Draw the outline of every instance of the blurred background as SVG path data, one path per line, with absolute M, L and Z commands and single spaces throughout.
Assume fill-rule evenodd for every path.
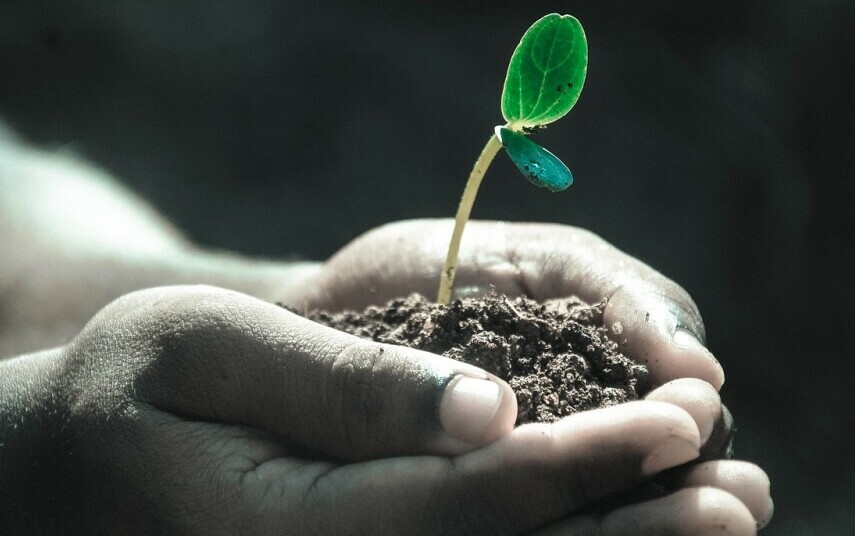
M 855 450 L 850 339 L 855 326 L 853 149 L 855 117 L 850 99 L 855 72 L 855 4 L 850 0 L 659 1 L 465 2 L 230 0 L 175 2 L 0 0 L 0 119 L 36 145 L 76 152 L 113 173 L 201 244 L 252 254 L 324 259 L 362 231 L 394 219 L 452 216 L 473 160 L 500 119 L 499 100 L 508 58 L 526 27 L 551 10 L 575 14 L 587 29 L 590 51 L 589 75 L 579 103 L 569 116 L 536 137 L 571 167 L 577 182 L 566 193 L 554 195 L 530 186 L 501 155 L 489 173 L 475 208 L 476 218 L 551 221 L 586 227 L 684 285 L 704 312 L 710 347 L 728 371 L 723 396 L 737 418 L 736 456 L 758 462 L 771 476 L 777 513 L 765 535 L 855 535 Z

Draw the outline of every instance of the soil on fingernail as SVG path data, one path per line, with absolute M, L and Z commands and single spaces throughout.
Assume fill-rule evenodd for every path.
M 416 348 L 473 364 L 507 381 L 516 394 L 519 408 L 517 424 L 532 422 L 551 422 L 576 412 L 613 405 L 638 399 L 649 390 L 647 368 L 626 358 L 608 337 L 602 322 L 604 303 L 589 305 L 577 299 L 569 299 L 543 304 L 524 298 L 509 298 L 503 295 L 492 294 L 482 297 L 457 300 L 448 305 L 438 305 L 417 294 L 395 299 L 385 305 L 369 307 L 362 312 L 347 311 L 339 313 L 312 311 L 304 315 L 313 321 L 374 341 Z

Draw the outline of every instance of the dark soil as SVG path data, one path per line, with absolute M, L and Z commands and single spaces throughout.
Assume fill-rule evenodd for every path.
M 495 294 L 480 298 L 458 300 L 447 306 L 437 305 L 416 294 L 406 298 L 396 299 L 381 307 L 369 307 L 362 313 L 350 311 L 335 314 L 319 311 L 308 312 L 307 318 L 355 335 L 380 342 L 407 346 L 443 355 L 478 366 L 507 381 L 517 395 L 519 410 L 517 425 L 529 422 L 551 422 L 575 412 L 613 405 L 637 399 L 648 391 L 647 369 L 623 356 L 608 337 L 602 322 L 603 303 L 591 306 L 576 299 L 544 305 L 525 298 L 509 298 Z

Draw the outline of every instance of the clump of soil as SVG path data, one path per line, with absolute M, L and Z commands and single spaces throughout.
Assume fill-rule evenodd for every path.
M 508 382 L 516 394 L 519 408 L 517 424 L 532 422 L 552 422 L 564 416 L 584 410 L 609 406 L 637 399 L 649 390 L 647 368 L 633 362 L 618 351 L 616 344 L 609 339 L 602 323 L 603 303 L 592 305 L 573 299 L 546 305 L 524 298 L 510 298 L 494 294 L 483 297 L 458 300 L 446 306 L 436 304 L 415 293 L 408 297 L 393 300 L 381 307 L 371 306 L 361 313 L 350 311 L 334 314 L 318 310 L 305 314 L 307 318 L 351 334 L 379 342 L 407 346 L 439 354 L 478 366 Z

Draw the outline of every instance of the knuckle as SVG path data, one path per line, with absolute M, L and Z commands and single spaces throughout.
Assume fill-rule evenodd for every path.
M 240 349 L 239 341 L 244 338 L 246 331 L 253 332 L 252 323 L 245 312 L 235 303 L 234 294 L 207 287 L 186 287 L 175 293 L 154 301 L 147 307 L 137 309 L 129 320 L 142 344 L 154 347 L 161 358 L 171 357 L 183 359 L 201 354 L 210 354 L 215 348 L 220 352 Z
M 206 325 L 223 326 L 234 323 L 229 314 L 229 299 L 223 299 L 230 294 L 222 290 L 204 286 L 187 286 L 185 287 L 162 287 L 132 292 L 121 297 L 106 306 L 97 314 L 84 333 L 104 335 L 109 332 L 124 340 L 133 340 L 144 343 L 164 334 L 198 331 L 201 327 Z
M 207 359 L 216 348 L 221 353 L 224 348 L 239 351 L 240 317 L 233 314 L 236 308 L 225 297 L 228 293 L 211 287 L 194 286 L 154 288 L 130 293 L 119 298 L 103 308 L 65 350 L 66 363 L 72 397 L 84 407 L 111 406 L 114 412 L 136 400 L 148 401 L 160 398 L 176 383 L 182 383 L 183 379 L 198 377 L 199 369 L 208 366 Z
M 345 439 L 349 447 L 353 448 L 363 444 L 373 436 L 370 432 L 372 423 L 380 423 L 388 410 L 388 393 L 384 390 L 379 377 L 386 360 L 384 346 L 358 340 L 346 345 L 335 354 L 330 371 L 329 384 L 332 393 L 338 394 L 338 402 L 334 406 L 335 414 L 334 422 L 338 423 L 338 430 Z

